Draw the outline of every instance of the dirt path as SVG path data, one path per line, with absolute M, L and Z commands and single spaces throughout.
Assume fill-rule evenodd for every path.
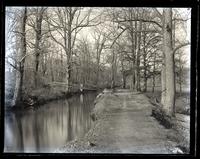
M 103 110 L 102 116 L 97 122 L 95 128 L 89 132 L 87 136 L 87 140 L 95 144 L 95 146 L 87 145 L 84 149 L 81 150 L 80 146 L 75 146 L 75 150 L 79 152 L 85 152 L 108 153 L 156 153 L 163 154 L 172 153 L 171 150 L 175 143 L 168 141 L 167 134 L 173 130 L 166 129 L 157 122 L 151 115 L 151 108 L 152 106 L 145 95 L 127 91 L 123 91 L 112 94 L 106 91 L 97 104 L 96 107 L 104 107 L 104 112 Z M 67 147 L 65 147 L 65 152 L 67 151 Z

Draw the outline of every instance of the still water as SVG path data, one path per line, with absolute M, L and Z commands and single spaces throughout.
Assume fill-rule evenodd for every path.
M 96 93 L 88 93 L 83 95 L 76 95 L 68 99 L 63 100 L 59 100 L 51 102 L 42 106 L 38 109 L 34 111 L 28 111 L 17 113 L 9 113 L 5 115 L 5 131 L 4 144 L 5 142 L 4 151 L 7 152 L 34 152 L 41 153 L 45 152 L 49 153 L 53 152 L 58 148 L 64 145 L 68 142 L 74 139 L 77 139 L 84 136 L 88 131 L 93 124 L 91 119 L 89 115 L 93 107 L 93 103 L 96 97 Z

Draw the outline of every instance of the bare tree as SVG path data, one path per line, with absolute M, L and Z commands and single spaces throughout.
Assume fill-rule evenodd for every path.
M 20 22 L 19 28 L 20 28 L 19 34 L 20 32 L 20 50 L 18 54 L 17 55 L 17 67 L 16 78 L 16 82 L 15 87 L 13 100 L 12 105 L 17 105 L 22 101 L 23 95 L 23 83 L 24 71 L 24 67 L 26 52 L 26 27 L 27 13 L 27 9 L 26 7 L 22 10 Z
M 76 39 L 77 34 L 85 27 L 93 26 L 98 24 L 94 23 L 96 24 L 89 24 L 96 18 L 90 18 L 91 9 L 88 10 L 86 14 L 82 15 L 81 12 L 82 12 L 82 8 L 74 7 L 62 7 L 64 8 L 59 8 L 55 9 L 54 18 L 50 16 L 47 17 L 48 21 L 48 25 L 52 39 L 59 45 L 63 48 L 67 57 L 66 70 L 66 80 L 65 78 L 66 86 L 66 90 L 68 91 L 70 90 L 71 80 L 70 81 L 71 75 L 71 60 Z M 57 33 L 56 35 L 59 35 L 61 40 L 60 40 L 55 36 L 55 32 Z M 56 15 L 57 19 L 54 19 Z
M 17 70 L 16 81 L 15 98 L 20 94 L 20 100 L 22 100 L 22 89 L 23 85 L 30 89 L 39 89 L 40 83 L 43 82 L 43 86 L 58 83 L 65 85 L 65 92 L 69 92 L 73 90 L 75 85 L 82 83 L 100 87 L 104 85 L 109 85 L 113 88 L 121 82 L 123 88 L 126 88 L 126 76 L 131 77 L 132 89 L 136 91 L 141 91 L 142 81 L 144 85 L 143 91 L 147 91 L 148 83 L 148 79 L 152 78 L 152 91 L 154 92 L 157 80 L 157 77 L 161 76 L 162 93 L 161 102 L 166 113 L 172 117 L 175 113 L 174 109 L 175 91 L 175 53 L 181 48 L 189 44 L 188 42 L 180 41 L 177 37 L 176 30 L 183 22 L 177 11 L 176 16 L 172 14 L 172 9 L 141 8 L 116 8 L 98 9 L 94 8 L 95 14 L 91 8 L 71 7 L 59 7 L 55 8 L 51 7 L 34 7 L 28 9 L 28 14 L 26 8 L 21 16 L 22 18 L 15 19 L 13 26 L 14 27 L 18 24 L 17 29 L 13 32 L 20 44 L 19 46 L 15 39 L 14 46 L 15 50 L 13 52 L 17 57 L 9 55 L 8 63 Z M 180 90 L 182 90 L 182 75 L 183 67 L 179 66 L 179 76 Z M 93 35 L 93 39 L 84 39 L 85 35 L 89 32 Z M 94 27 L 92 28 L 83 29 L 87 27 Z M 15 62 L 10 63 L 11 59 Z M 26 82 L 23 82 L 24 77 Z
M 95 42 L 94 41 L 96 56 L 96 63 L 97 67 L 96 72 L 96 82 L 97 86 L 99 82 L 100 64 L 100 61 L 102 52 L 105 47 L 105 44 L 107 39 L 109 35 L 107 35 L 105 31 L 102 29 L 96 27 L 94 33 L 93 37 Z
M 42 37 L 44 34 L 42 32 L 42 25 L 43 17 L 44 13 L 47 8 L 42 7 L 40 8 L 35 8 L 35 23 L 32 24 L 34 28 L 35 34 L 35 76 L 34 74 L 35 82 L 35 87 L 39 86 L 38 85 L 38 72 L 39 64 L 40 60 L 39 60 L 41 52 L 41 43 Z
M 185 78 L 184 75 L 184 71 L 187 60 L 185 59 L 183 55 L 184 55 L 183 52 L 184 51 L 179 50 L 181 51 L 177 51 L 175 55 L 175 66 L 176 80 L 179 85 L 179 92 L 182 93 L 184 81 L 185 81 L 184 78 Z
M 122 29 L 121 33 L 116 37 L 118 38 L 127 30 L 129 37 L 129 38 L 131 45 L 131 49 L 132 55 L 128 57 L 131 59 L 132 63 L 132 74 L 133 90 L 136 89 L 140 92 L 140 74 L 141 68 L 140 70 L 141 46 L 141 33 L 159 33 L 160 35 L 162 24 L 161 26 L 160 22 L 153 19 L 157 17 L 153 14 L 155 12 L 153 11 L 149 11 L 149 10 L 134 8 L 136 9 L 130 8 L 126 9 L 121 9 L 124 11 L 119 13 L 115 16 L 115 18 L 114 22 L 118 23 L 118 28 Z M 148 28 L 150 29 L 144 29 L 143 30 L 142 25 L 146 24 L 147 23 L 153 24 Z M 117 40 L 113 41 L 116 42 L 116 41 Z
M 31 30 L 33 31 L 35 35 L 34 34 L 34 41 L 33 39 L 33 37 L 29 37 L 30 40 L 27 40 L 27 44 L 30 48 L 34 50 L 33 52 L 34 54 L 34 64 L 35 62 L 34 71 L 34 84 L 36 89 L 38 85 L 39 76 L 38 75 L 40 60 L 41 54 L 44 52 L 42 51 L 44 43 L 42 41 L 47 33 L 49 32 L 42 28 L 42 23 L 44 18 L 44 14 L 47 8 L 45 7 L 35 7 L 33 8 L 28 8 L 29 14 L 29 16 L 27 20 L 27 26 L 32 28 Z M 45 40 L 47 40 L 46 38 Z M 34 42 L 32 42 L 33 40 Z
M 163 92 L 166 92 L 162 94 L 162 99 L 163 109 L 165 110 L 166 114 L 171 116 L 175 116 L 175 68 L 174 53 L 180 48 L 189 44 L 188 42 L 181 44 L 176 47 L 173 48 L 172 28 L 172 8 L 168 9 L 164 9 L 163 12 L 163 46 L 164 60 L 162 81 Z

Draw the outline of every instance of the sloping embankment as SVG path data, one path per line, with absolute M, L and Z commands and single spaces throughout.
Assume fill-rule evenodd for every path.
M 189 153 L 190 151 L 190 116 L 188 115 L 188 111 L 184 111 L 186 107 L 184 109 L 183 105 L 185 105 L 187 106 L 188 103 L 186 103 L 182 104 L 182 106 L 180 110 L 179 101 L 178 103 L 176 99 L 176 106 L 178 106 L 179 110 L 174 117 L 169 118 L 169 117 L 165 115 L 164 111 L 163 111 L 159 102 L 154 95 L 151 95 L 147 94 L 147 96 L 149 99 L 149 100 L 154 106 L 152 110 L 152 115 L 164 126 L 173 130 L 175 132 L 173 133 L 169 133 L 168 136 L 169 139 L 172 140 L 177 143 L 177 145 L 176 147 L 180 149 L 179 152 L 180 153 Z M 180 100 L 181 97 L 177 98 Z M 183 99 L 182 101 L 184 101 Z M 183 111 L 180 111 L 181 110 Z M 182 113 L 179 113 L 180 112 Z
M 176 142 L 170 141 L 167 135 L 174 132 L 170 129 L 166 129 L 155 120 L 151 115 L 152 106 L 149 102 L 147 97 L 140 93 L 127 91 L 118 92 L 112 93 L 108 91 L 101 95 L 97 97 L 95 107 L 92 113 L 93 119 L 95 119 L 95 123 L 91 130 L 86 134 L 84 138 L 79 139 L 72 141 L 55 152 L 60 153 L 134 153 L 147 154 L 151 153 L 156 154 L 172 154 L 173 150 L 176 146 Z

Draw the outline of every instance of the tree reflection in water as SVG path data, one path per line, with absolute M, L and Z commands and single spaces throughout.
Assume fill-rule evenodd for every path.
M 5 116 L 5 145 L 4 151 L 7 152 L 52 152 L 56 149 L 64 145 L 68 142 L 74 139 L 82 137 L 88 131 L 92 124 L 89 113 L 93 106 L 93 102 L 96 96 L 96 93 L 88 93 L 71 97 L 70 99 L 54 101 L 44 105 L 35 111 L 26 111 L 19 113 L 10 113 Z

